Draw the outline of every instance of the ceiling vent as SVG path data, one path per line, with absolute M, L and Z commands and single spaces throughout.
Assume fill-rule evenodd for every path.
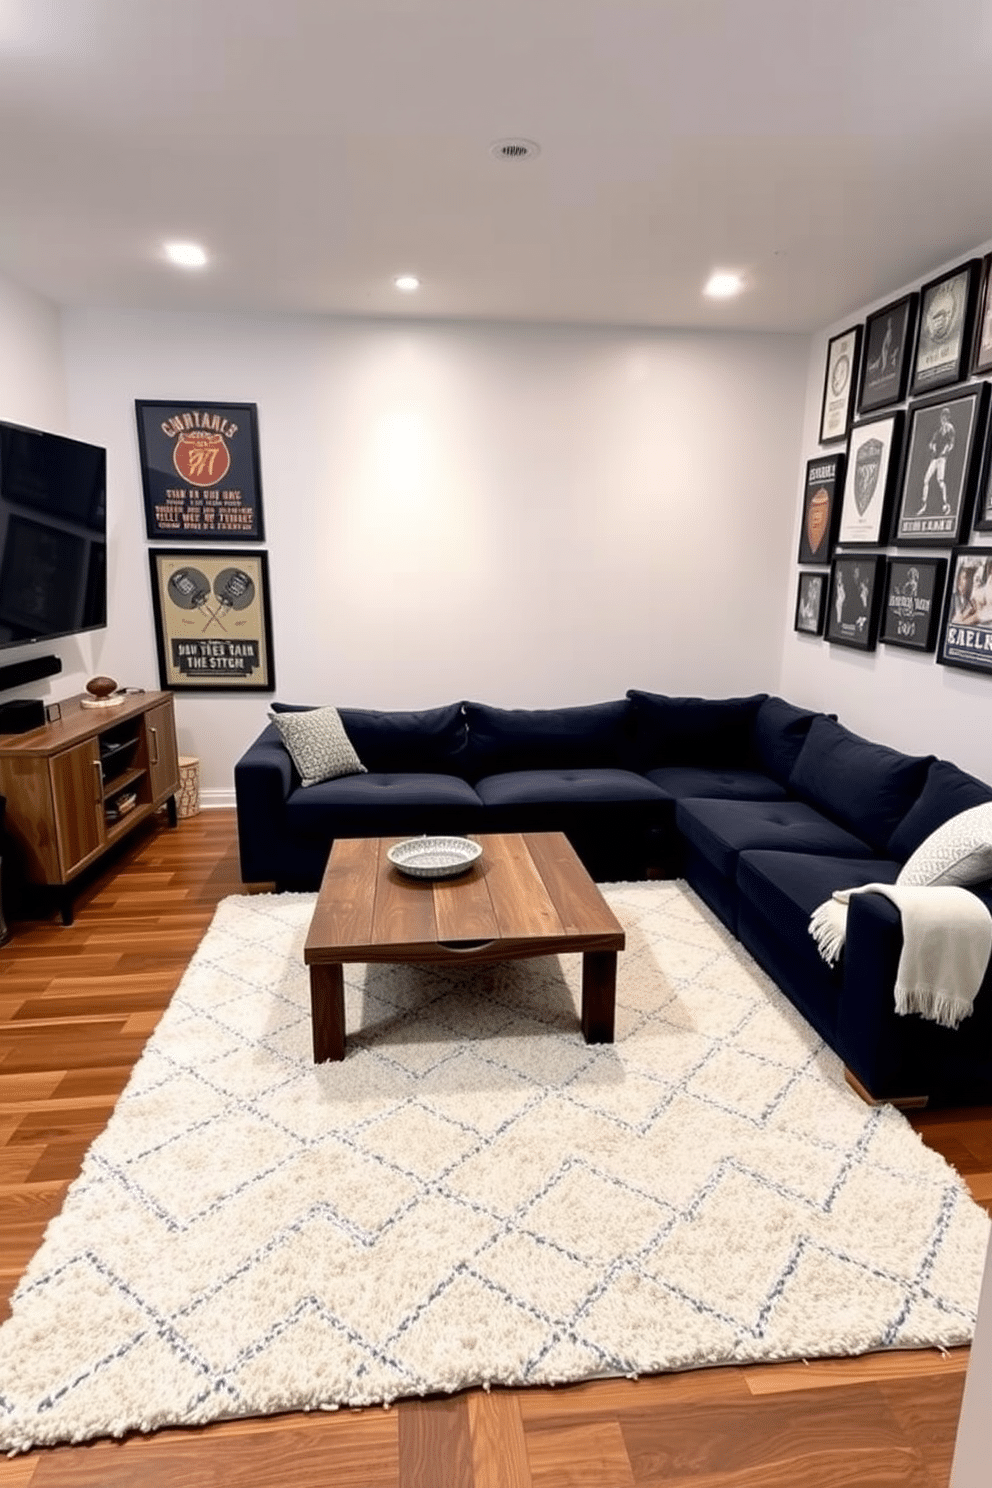
M 496 159 L 509 162 L 514 162 L 533 158 L 540 154 L 540 146 L 531 140 L 519 138 L 497 140 L 490 147 L 490 154 Z

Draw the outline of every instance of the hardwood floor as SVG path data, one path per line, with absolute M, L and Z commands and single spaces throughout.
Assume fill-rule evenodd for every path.
M 275 1417 L 41 1451 L 0 1461 L 0 1488 L 264 1488 L 288 1483 L 307 1488 L 677 1488 L 947 1488 L 968 1350 L 875 1354 L 857 1359 L 707 1370 L 636 1380 L 609 1380 L 553 1389 L 475 1391 L 383 1409 Z M 244 891 L 238 875 L 234 811 L 212 811 L 167 828 L 144 828 L 80 895 L 72 927 L 52 920 L 12 922 L 13 939 L 0 950 L 0 1306 L 7 1317 L 7 1299 L 113 1105 L 223 895 Z M 913 1125 L 964 1174 L 978 1200 L 992 1210 L 992 1108 L 913 1114 Z

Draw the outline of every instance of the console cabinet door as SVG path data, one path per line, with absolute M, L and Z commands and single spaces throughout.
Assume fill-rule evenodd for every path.
M 179 789 L 179 775 L 178 752 L 172 700 L 170 699 L 148 710 L 145 716 L 148 764 L 152 801 L 158 803 Z
M 104 843 L 102 776 L 98 741 L 91 739 L 51 757 L 50 765 L 55 822 L 61 872 L 63 880 L 78 866 L 101 849 Z

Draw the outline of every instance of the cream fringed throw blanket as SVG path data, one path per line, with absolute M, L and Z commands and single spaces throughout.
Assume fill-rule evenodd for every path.
M 971 1013 L 975 996 L 985 976 L 992 950 L 992 917 L 982 901 L 965 888 L 946 886 L 903 886 L 874 883 L 855 889 L 837 891 L 814 911 L 808 927 L 824 960 L 833 965 L 841 953 L 846 936 L 847 907 L 852 894 L 870 892 L 883 894 L 895 904 L 902 916 L 903 944 L 895 988 L 895 1008 L 900 1015 L 914 1013 L 954 1029 Z

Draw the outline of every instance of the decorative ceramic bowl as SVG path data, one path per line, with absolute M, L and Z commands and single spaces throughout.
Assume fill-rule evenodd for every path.
M 405 840 L 387 850 L 387 858 L 398 869 L 409 876 L 425 879 L 441 879 L 455 876 L 468 870 L 481 855 L 482 845 L 467 838 L 450 836 L 422 837 Z

